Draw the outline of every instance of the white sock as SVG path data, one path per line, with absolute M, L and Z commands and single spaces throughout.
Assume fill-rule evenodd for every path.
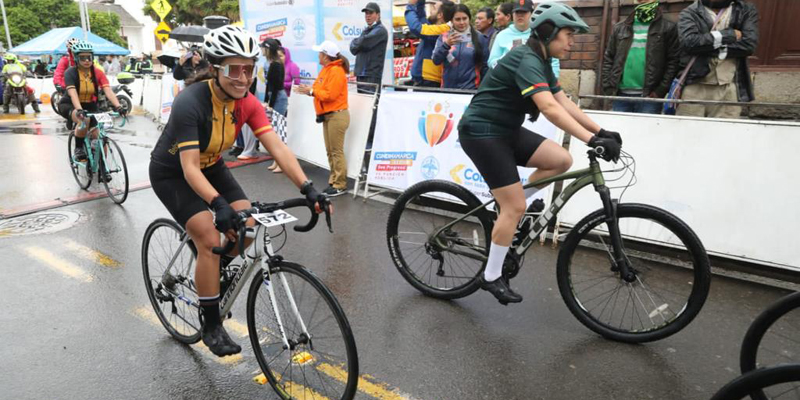
M 524 192 L 526 199 L 529 199 L 541 189 L 534 187 L 529 187 L 531 188 L 524 189 Z
M 509 249 L 509 246 L 504 246 L 498 245 L 492 242 L 490 248 L 490 253 L 484 273 L 484 280 L 488 282 L 494 281 L 501 276 L 504 259 Z

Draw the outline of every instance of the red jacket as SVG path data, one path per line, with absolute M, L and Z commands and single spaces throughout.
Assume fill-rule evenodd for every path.
M 55 85 L 65 87 L 64 74 L 68 68 L 76 65 L 73 55 L 69 53 L 60 59 L 56 69 L 54 75 L 53 81 Z

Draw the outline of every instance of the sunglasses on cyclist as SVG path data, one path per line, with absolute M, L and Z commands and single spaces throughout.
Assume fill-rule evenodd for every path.
M 82 56 L 78 56 L 79 61 L 92 61 L 93 57 L 94 56 L 88 55 L 80 55 Z
M 255 77 L 256 72 L 255 65 L 237 64 L 229 64 L 224 66 L 214 65 L 214 67 L 221 71 L 221 74 L 226 77 L 233 80 L 239 79 L 243 74 L 247 79 L 251 79 Z

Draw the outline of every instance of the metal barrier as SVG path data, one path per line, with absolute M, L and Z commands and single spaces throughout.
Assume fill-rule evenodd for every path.
M 782 108 L 796 108 L 800 109 L 800 103 L 780 103 L 758 102 L 733 102 L 725 101 L 678 99 L 653 98 L 645 97 L 608 96 L 603 95 L 579 95 L 580 99 L 605 100 L 617 100 L 633 102 L 664 103 L 689 104 L 725 105 L 745 107 L 759 107 Z

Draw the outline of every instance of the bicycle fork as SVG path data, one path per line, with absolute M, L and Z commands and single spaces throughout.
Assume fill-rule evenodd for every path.
M 599 194 L 603 205 L 605 216 L 605 222 L 608 228 L 611 241 L 613 254 L 609 254 L 613 257 L 612 271 L 619 272 L 620 276 L 625 282 L 630 283 L 635 281 L 636 277 L 623 250 L 617 215 L 617 200 L 611 199 L 610 190 L 605 185 L 595 188 Z
M 267 287 L 271 304 L 278 326 L 283 344 L 285 350 L 295 350 L 298 344 L 311 344 L 311 337 L 297 307 L 291 290 L 284 274 L 277 274 L 281 285 L 285 291 L 289 301 L 291 310 L 301 326 L 303 332 L 297 340 L 291 339 L 287 337 L 276 298 L 274 286 L 271 281 L 271 274 L 268 268 L 264 268 L 264 273 L 263 282 Z

